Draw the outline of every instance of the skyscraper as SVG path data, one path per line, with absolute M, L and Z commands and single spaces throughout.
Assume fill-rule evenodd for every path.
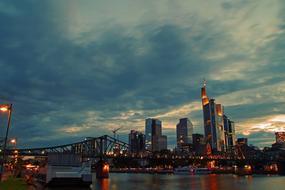
M 167 138 L 166 136 L 162 136 L 162 124 L 160 120 L 151 118 L 147 118 L 149 119 L 146 119 L 145 126 L 146 144 L 146 149 L 152 151 L 159 151 L 165 149 L 167 149 Z
M 206 143 L 209 143 L 213 151 L 224 151 L 225 140 L 224 133 L 223 112 L 223 108 L 221 104 L 216 104 L 214 99 L 209 99 L 206 93 L 206 85 L 204 82 L 204 86 L 201 89 L 201 95 L 203 110 L 204 121 L 204 125 L 205 139 Z
M 236 142 L 235 127 L 234 122 L 229 119 L 226 115 L 223 116 L 224 120 L 224 125 L 225 141 L 225 146 L 226 150 L 233 150 L 231 149 L 235 146 Z
M 146 149 L 152 151 L 153 137 L 154 134 L 159 132 L 159 129 L 161 129 L 161 121 L 156 119 L 148 118 L 147 120 L 146 118 L 145 125 L 145 133 L 146 143 L 145 141 L 146 145 Z M 154 127 L 154 132 L 153 130 Z
M 129 136 L 129 141 L 130 149 L 129 149 L 131 153 L 137 153 L 141 152 L 145 150 L 145 135 L 140 132 L 133 130 L 131 130 Z
M 193 143 L 192 137 L 193 131 L 193 125 L 189 119 L 187 118 L 182 118 L 176 126 L 177 143 L 177 147 L 179 151 L 181 149 L 183 145 Z
M 218 147 L 218 151 L 225 151 L 226 147 L 225 149 L 225 141 L 224 124 L 224 118 L 223 120 L 224 113 L 224 109 L 222 105 L 220 104 L 216 104 L 216 113 L 215 118 L 216 116 L 217 133 L 217 138 L 218 142 L 217 143 Z

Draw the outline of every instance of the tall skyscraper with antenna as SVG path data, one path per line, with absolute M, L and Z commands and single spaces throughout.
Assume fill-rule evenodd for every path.
M 209 99 L 206 92 L 206 82 L 204 79 L 204 83 L 202 88 L 201 89 L 201 95 L 203 110 L 204 123 L 204 127 L 205 139 L 206 143 L 209 143 L 213 151 L 224 151 L 225 149 L 225 143 L 223 115 L 223 108 L 221 104 L 216 104 L 214 99 Z

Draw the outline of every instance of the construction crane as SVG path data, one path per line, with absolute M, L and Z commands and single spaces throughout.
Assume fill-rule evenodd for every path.
M 118 127 L 120 128 L 117 128 L 113 130 L 112 131 L 114 139 L 116 139 L 117 136 L 116 135 L 117 131 L 121 129 L 123 127 Z

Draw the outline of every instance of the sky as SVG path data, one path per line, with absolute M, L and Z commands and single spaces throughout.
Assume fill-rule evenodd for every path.
M 120 127 L 119 138 L 126 141 L 127 135 L 132 128 L 144 132 L 145 118 L 152 117 L 160 119 L 163 125 L 163 134 L 167 135 L 169 148 L 175 146 L 175 128 L 179 118 L 187 117 L 194 123 L 194 133 L 204 133 L 200 92 L 204 77 L 207 81 L 207 94 L 223 105 L 227 116 L 236 123 L 236 136 L 249 138 L 249 143 L 260 147 L 269 146 L 275 141 L 273 132 L 285 130 L 285 0 L 279 0 L 155 0 L 119 0 L 50 0 L 46 1 L 30 0 L 0 0 L 0 103 L 13 103 L 12 122 L 9 136 L 17 138 L 19 147 L 37 147 L 57 145 L 80 141 L 87 137 L 97 137 L 105 134 L 112 135 L 111 130 Z M 5 128 L 7 115 L 2 112 L 0 124 Z

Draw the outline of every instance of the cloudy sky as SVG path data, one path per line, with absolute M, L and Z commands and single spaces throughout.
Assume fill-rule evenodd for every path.
M 248 137 L 250 143 L 262 147 L 274 143 L 274 131 L 285 131 L 285 2 L 281 0 L 154 0 L 115 0 L 111 1 L 107 0 L 0 0 L 0 103 L 13 103 L 14 107 L 10 135 L 18 138 L 18 146 L 23 147 L 47 146 L 78 141 L 88 136 L 112 135 L 111 129 L 123 127 L 119 133 L 121 139 L 126 140 L 130 129 L 144 130 L 144 118 L 155 117 L 163 121 L 163 133 L 167 135 L 170 147 L 174 147 L 175 135 L 175 126 L 180 117 L 188 117 L 194 124 L 194 132 L 203 133 L 202 112 L 200 94 L 203 78 L 207 78 L 207 87 L 208 95 L 225 106 L 225 113 L 236 122 L 237 136 Z M 0 125 L 4 128 L 6 117 L 2 113 Z

